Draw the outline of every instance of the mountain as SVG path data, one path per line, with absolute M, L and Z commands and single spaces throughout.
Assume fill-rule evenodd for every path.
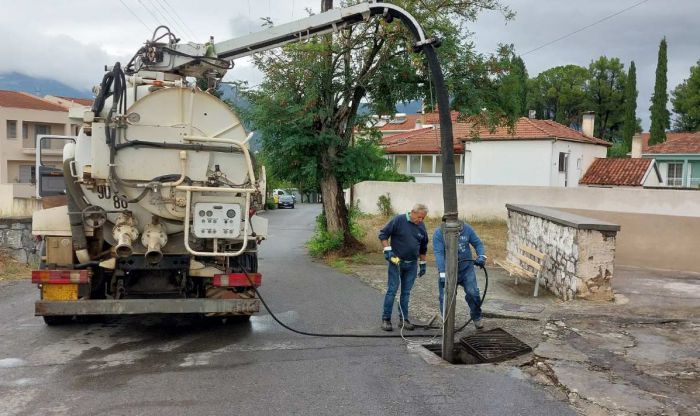
M 396 113 L 415 114 L 421 111 L 422 104 L 422 100 L 415 100 L 413 101 L 405 102 L 396 104 L 395 111 Z M 357 113 L 361 115 L 366 115 L 371 114 L 371 110 L 367 104 L 368 103 L 361 103 Z
M 31 77 L 26 75 L 15 72 L 5 73 L 0 74 L 0 89 L 4 90 L 19 91 L 30 93 L 42 97 L 46 95 L 63 96 L 77 98 L 93 98 L 93 94 L 88 90 L 79 90 L 75 89 L 55 80 Z

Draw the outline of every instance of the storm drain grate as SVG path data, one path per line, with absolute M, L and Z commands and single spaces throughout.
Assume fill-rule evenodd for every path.
M 467 351 L 481 361 L 489 363 L 501 361 L 527 353 L 532 351 L 532 348 L 504 330 L 500 328 L 484 331 L 479 331 L 473 334 L 461 338 L 459 342 Z

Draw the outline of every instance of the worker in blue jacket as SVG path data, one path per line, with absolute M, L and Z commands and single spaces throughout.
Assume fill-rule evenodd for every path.
M 472 227 L 469 224 L 463 223 L 460 229 L 458 240 L 458 277 L 457 284 L 463 287 L 465 294 L 465 298 L 470 310 L 470 315 L 477 329 L 483 328 L 480 296 L 476 276 L 474 265 L 484 268 L 487 258 L 485 254 L 484 245 Z M 441 313 L 444 317 L 444 311 L 443 307 L 444 299 L 445 277 L 445 244 L 443 234 L 442 227 L 438 227 L 433 234 L 433 245 L 439 276 L 439 283 L 438 281 L 440 308 Z M 475 260 L 473 260 L 470 246 L 475 248 L 477 256 Z
M 428 241 L 428 234 L 423 222 L 428 211 L 427 207 L 422 204 L 416 204 L 410 212 L 393 217 L 379 232 L 379 238 L 384 248 L 384 256 L 388 263 L 388 283 L 383 306 L 382 323 L 381 328 L 386 331 L 392 331 L 391 317 L 395 297 L 400 285 L 399 314 L 399 327 L 408 330 L 413 330 L 414 326 L 408 318 L 409 301 L 410 293 L 416 278 L 422 276 L 426 273 L 426 257 Z

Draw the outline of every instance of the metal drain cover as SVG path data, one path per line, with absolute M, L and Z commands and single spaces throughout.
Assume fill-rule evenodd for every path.
M 532 351 L 532 348 L 504 330 L 500 328 L 484 331 L 480 331 L 464 337 L 459 340 L 460 344 L 465 347 L 468 352 L 476 357 L 482 362 L 488 363 L 502 361 L 506 359 L 518 356 Z

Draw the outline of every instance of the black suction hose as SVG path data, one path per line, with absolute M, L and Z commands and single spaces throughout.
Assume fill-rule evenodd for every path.
M 386 334 L 366 334 L 318 333 L 295 329 L 281 321 L 272 311 L 260 293 L 250 277 L 248 272 L 241 264 L 241 268 L 251 286 L 265 308 L 274 321 L 284 328 L 290 331 L 301 335 L 317 337 L 336 338 L 423 338 L 436 337 L 440 333 L 406 334 L 396 334 L 390 335 Z M 485 267 L 481 269 L 484 271 L 486 282 L 480 305 L 483 304 L 488 287 L 488 274 Z M 455 331 L 455 333 L 460 331 L 466 327 L 471 322 L 470 318 L 465 324 Z

